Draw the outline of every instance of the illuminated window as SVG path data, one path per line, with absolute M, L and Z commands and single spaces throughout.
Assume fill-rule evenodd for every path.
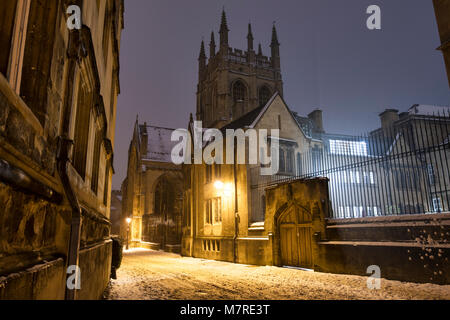
M 433 198 L 433 208 L 434 212 L 435 212 L 439 213 L 443 211 L 442 203 L 440 198 Z
M 222 199 L 219 197 L 216 198 L 205 200 L 205 223 L 208 224 L 221 223 L 222 221 Z
M 355 141 L 335 140 L 330 140 L 330 153 L 334 154 L 343 155 L 363 156 L 367 156 L 368 155 L 366 142 L 362 141 Z

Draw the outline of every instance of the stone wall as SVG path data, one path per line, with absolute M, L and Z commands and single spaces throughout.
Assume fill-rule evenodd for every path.
M 450 218 L 448 214 L 407 215 L 399 216 L 333 220 L 327 221 L 326 236 L 319 244 L 320 252 L 316 270 L 326 272 L 349 274 L 366 275 L 367 268 L 372 265 L 380 266 L 381 277 L 400 281 L 446 284 L 450 284 L 450 266 L 448 259 L 450 252 Z
M 22 75 L 21 84 L 13 83 L 10 74 L 0 73 L 0 293 L 0 299 L 64 299 L 66 295 L 66 272 L 71 251 L 69 247 L 69 238 L 77 233 L 76 227 L 71 231 L 71 223 L 77 216 L 75 207 L 81 207 L 81 233 L 78 238 L 80 250 L 78 260 L 81 271 L 81 288 L 75 297 L 79 299 L 99 299 L 109 280 L 111 270 L 111 250 L 109 212 L 109 198 L 113 153 L 116 106 L 116 98 L 120 90 L 118 78 L 119 62 L 120 35 L 123 25 L 123 0 L 95 1 L 71 1 L 82 7 L 82 29 L 69 31 L 66 22 L 66 1 L 43 0 L 32 2 L 29 13 L 24 13 L 24 18 L 30 21 L 20 45 L 25 47 L 25 53 L 17 51 L 6 52 L 12 59 L 24 58 L 24 66 L 16 71 Z M 87 110 L 90 141 L 86 142 L 88 152 L 84 160 L 88 173 L 80 176 L 73 165 L 72 149 L 58 154 L 59 141 L 74 140 L 74 126 L 77 110 Z M 81 78 L 85 74 L 89 75 L 92 100 L 77 99 Z M 99 157 L 94 156 L 95 132 L 101 132 Z M 104 47 L 102 39 L 109 32 L 109 45 Z M 111 19 L 108 29 L 103 30 L 104 19 Z M 18 38 L 11 41 L 17 46 Z

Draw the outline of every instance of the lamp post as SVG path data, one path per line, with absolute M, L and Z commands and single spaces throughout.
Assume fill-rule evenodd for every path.
M 127 219 L 126 217 L 127 229 L 127 233 L 126 246 L 126 250 L 129 250 L 129 240 L 130 224 L 132 219 L 128 217 Z

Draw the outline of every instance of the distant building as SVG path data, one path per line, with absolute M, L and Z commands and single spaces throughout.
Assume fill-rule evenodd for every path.
M 450 2 L 447 0 L 433 0 L 437 22 L 440 35 L 441 44 L 439 48 L 443 53 L 447 71 L 447 73 L 449 80 L 449 87 L 450 85 L 450 13 L 449 15 L 450 9 Z
M 113 153 L 117 98 L 120 91 L 119 76 L 119 55 L 124 7 L 123 0 L 88 1 L 22 0 L 0 1 L 0 217 L 0 299 L 99 299 L 108 285 L 111 269 L 110 208 L 111 180 L 113 173 Z M 81 30 L 67 28 L 67 7 L 69 3 L 81 7 Z M 81 290 L 73 290 L 67 285 L 66 278 L 73 275 L 68 266 L 77 266 L 81 271 Z
M 123 206 L 121 235 L 123 239 L 127 238 L 126 232 L 127 226 L 125 220 L 128 216 L 131 220 L 129 238 L 132 246 L 154 248 L 172 251 L 179 251 L 181 240 L 182 194 L 182 179 L 181 166 L 173 164 L 171 160 L 172 147 L 176 144 L 171 139 L 172 129 L 140 124 L 136 121 L 129 149 L 127 176 L 122 185 L 123 197 Z

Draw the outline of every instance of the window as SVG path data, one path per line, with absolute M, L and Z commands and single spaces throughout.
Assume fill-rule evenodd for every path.
M 294 174 L 294 150 L 292 147 L 288 146 L 284 146 L 279 148 L 279 172 L 283 174 Z
M 379 216 L 379 212 L 378 207 L 367 207 L 367 215 L 370 216 L 374 217 Z
M 55 40 L 56 22 L 59 11 L 58 10 L 59 6 L 54 4 L 54 0 L 42 0 L 40 1 L 31 1 L 26 35 L 26 39 L 23 62 L 22 75 L 20 87 L 20 96 L 42 124 L 44 124 L 47 106 L 47 94 L 50 78 L 51 64 L 53 56 L 53 48 Z
M 366 142 L 362 141 L 354 141 L 334 140 L 330 140 L 330 154 L 345 155 L 362 156 L 366 156 L 368 155 Z
M 97 195 L 98 187 L 99 171 L 100 157 L 102 141 L 102 135 L 100 130 L 97 130 L 95 135 L 94 146 L 94 153 L 92 170 L 91 177 L 91 190 Z
M 356 184 L 360 184 L 361 180 L 360 182 L 360 174 L 359 172 L 355 172 L 351 171 L 350 174 L 350 182 Z
M 439 213 L 443 211 L 442 202 L 441 203 L 441 198 L 433 198 L 433 208 L 434 212 Z
M 431 164 L 427 164 L 427 170 L 429 183 L 432 187 L 433 186 L 436 184 L 436 177 L 434 171 L 433 165 Z
M 217 198 L 213 200 L 214 206 L 214 211 L 213 213 L 214 217 L 214 222 L 218 223 L 222 221 L 222 203 L 221 198 Z
M 270 99 L 271 95 L 271 93 L 267 86 L 262 86 L 259 90 L 259 106 L 265 106 L 269 99 Z
M 220 179 L 221 177 L 221 165 L 219 164 L 206 164 L 205 169 L 205 183 L 211 183 L 213 179 Z
M 375 183 L 374 172 L 363 172 L 364 178 L 364 182 L 365 184 L 369 184 L 374 185 Z
M 219 196 L 218 198 L 209 199 L 205 201 L 205 223 L 208 224 L 217 224 L 222 222 L 222 200 Z
M 211 199 L 207 199 L 205 205 L 205 223 L 207 224 L 211 224 L 212 222 L 212 201 Z
M 14 26 L 17 5 L 17 1 L 11 0 L 4 0 L 0 2 L 0 60 L 0 71 L 6 78 L 7 74 L 10 55 L 10 51 L 12 43 L 12 38 Z
M 283 173 L 286 171 L 285 160 L 285 154 L 284 150 L 280 148 L 279 153 L 279 170 L 282 174 Z
M 206 164 L 205 173 L 205 177 L 206 183 L 210 183 L 212 180 L 212 165 L 208 164 Z
M 294 171 L 294 153 L 292 149 L 288 150 L 287 149 L 286 156 L 286 172 L 291 173 L 295 172 Z
M 316 146 L 314 146 L 314 148 L 312 150 L 312 163 L 313 171 L 316 172 L 322 170 L 322 149 Z
M 221 176 L 221 165 L 219 164 L 214 164 L 214 175 L 216 179 L 219 179 Z
M 202 240 L 202 247 L 204 251 L 219 252 L 220 252 L 220 240 Z
M 111 25 L 110 11 L 109 8 L 108 4 L 108 0 L 105 6 L 104 22 L 103 31 L 103 38 L 102 42 L 103 46 L 103 50 L 105 69 L 107 65 L 107 64 L 109 49 L 110 37 L 111 29 L 110 31 Z
M 76 116 L 75 129 L 74 141 L 73 158 L 73 165 L 79 174 L 83 179 L 85 178 L 86 168 L 86 160 L 87 154 L 89 133 L 90 115 L 90 107 L 92 100 L 91 96 L 81 81 L 80 82 L 78 96 Z
M 242 81 L 236 81 L 233 85 L 233 98 L 235 102 L 242 102 L 246 100 L 246 88 Z
M 103 203 L 106 207 L 108 204 L 109 186 L 110 172 L 110 165 L 108 162 L 107 165 L 105 167 L 105 175 L 104 188 Z
M 301 154 L 299 153 L 297 153 L 297 174 L 299 177 L 302 173 L 302 169 Z

